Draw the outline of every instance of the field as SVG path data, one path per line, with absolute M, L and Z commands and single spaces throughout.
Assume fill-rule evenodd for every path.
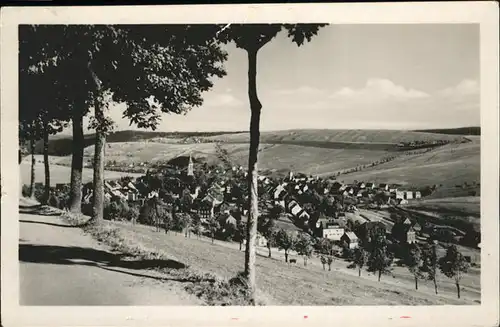
M 341 175 L 337 178 L 343 182 L 366 181 L 378 183 L 391 183 L 415 187 L 422 187 L 438 184 L 438 188 L 430 197 L 438 198 L 481 195 L 479 183 L 480 175 L 480 140 L 478 136 L 466 136 L 472 142 L 446 145 L 426 153 L 407 155 L 394 151 L 398 142 L 443 140 L 462 141 L 464 136 L 423 132 L 376 130 L 289 130 L 291 131 L 262 132 L 259 159 L 259 168 L 267 170 L 292 171 L 321 176 L 327 176 L 362 165 L 369 166 L 360 171 Z M 148 140 L 142 133 L 140 138 L 134 135 L 131 142 L 109 142 L 106 147 L 106 162 L 115 161 L 121 166 L 137 165 L 141 163 L 165 163 L 174 158 L 191 154 L 195 157 L 211 163 L 218 162 L 215 143 L 181 143 L 181 135 L 163 135 L 153 134 Z M 196 137 L 201 140 L 224 141 L 222 147 L 227 151 L 234 164 L 246 166 L 248 151 L 248 133 L 233 133 L 231 134 L 201 135 Z M 371 167 L 372 163 L 385 157 L 397 155 L 395 160 Z M 61 164 L 69 166 L 71 162 L 71 156 L 51 158 Z M 90 161 L 93 156 L 93 145 L 85 148 L 85 161 Z M 127 139 L 122 134 L 117 140 Z
M 447 140 L 454 141 L 463 139 L 463 137 L 458 135 L 452 135 L 394 130 L 321 130 L 294 130 L 266 132 L 261 132 L 261 142 L 264 143 L 297 143 L 304 142 L 309 143 L 316 142 L 320 143 L 327 142 L 364 143 L 387 144 L 397 144 L 401 142 L 420 141 Z M 249 140 L 249 133 L 238 133 L 236 134 L 211 136 L 206 138 L 212 140 L 220 140 L 232 143 L 247 143 Z
M 331 149 L 283 144 L 261 144 L 259 156 L 259 168 L 264 169 L 290 170 L 303 172 L 309 174 L 328 174 L 362 164 L 368 164 L 388 154 L 384 151 L 367 150 Z M 128 165 L 132 162 L 136 164 L 143 162 L 151 163 L 166 162 L 177 157 L 191 154 L 197 158 L 202 158 L 209 162 L 217 162 L 215 143 L 185 144 L 173 144 L 149 142 L 125 142 L 123 143 L 109 143 L 106 149 L 106 161 L 114 161 L 122 165 Z M 234 164 L 247 166 L 248 144 L 225 144 L 221 147 L 227 150 Z M 93 146 L 88 146 L 84 153 L 85 160 L 90 160 L 94 154 Z M 71 165 L 71 156 L 59 158 L 58 164 Z
M 480 231 L 480 197 L 461 197 L 459 198 L 452 198 L 432 199 L 413 202 L 408 205 L 404 206 L 404 208 L 426 220 L 430 220 L 434 223 L 443 225 L 452 226 L 464 230 L 471 228 L 477 231 Z
M 480 182 L 480 146 L 478 142 L 473 142 L 469 143 L 446 145 L 430 152 L 418 155 L 402 156 L 390 162 L 371 168 L 367 168 L 362 171 L 349 174 L 341 177 L 347 182 L 355 180 L 418 186 L 425 186 L 437 184 L 445 188 L 447 192 L 440 192 L 448 194 L 440 194 L 439 197 L 453 197 L 470 195 L 459 187 L 465 182 L 470 184 Z
M 53 186 L 57 183 L 70 183 L 70 173 L 71 171 L 69 167 L 52 164 L 50 165 L 51 179 L 51 183 Z M 25 160 L 20 166 L 20 182 L 23 184 L 29 184 L 30 182 L 31 166 L 30 162 Z M 44 168 L 43 163 L 36 162 L 35 171 L 35 182 L 44 183 Z M 136 174 L 124 173 L 113 171 L 105 171 L 105 178 L 115 179 L 119 178 L 123 176 L 140 176 Z M 84 168 L 82 176 L 84 183 L 92 181 L 93 175 L 93 170 Z
M 318 258 L 313 258 L 306 268 L 302 264 L 302 260 L 297 257 L 297 266 L 287 267 L 283 260 L 283 254 L 274 249 L 272 258 L 266 258 L 267 249 L 259 248 L 257 260 L 257 281 L 259 288 L 273 305 L 421 305 L 444 304 L 473 304 L 480 300 L 478 271 L 473 271 L 463 277 L 463 300 L 456 299 L 455 286 L 443 276 L 439 276 L 439 295 L 435 295 L 431 284 L 421 280 L 418 291 L 414 290 L 414 283 L 406 268 L 394 267 L 395 278 L 383 275 L 381 282 L 377 282 L 377 277 L 364 271 L 361 278 L 357 276 L 357 271 L 345 267 L 349 264 L 341 260 L 336 260 L 332 266 L 332 272 L 323 271 Z M 145 247 L 162 249 L 173 259 L 184 263 L 194 269 L 213 273 L 221 277 L 230 278 L 234 276 L 243 268 L 244 252 L 238 250 L 238 244 L 218 241 L 213 244 L 207 239 L 185 238 L 182 234 L 171 233 L 167 235 L 155 232 L 149 227 L 116 222 L 112 223 Z

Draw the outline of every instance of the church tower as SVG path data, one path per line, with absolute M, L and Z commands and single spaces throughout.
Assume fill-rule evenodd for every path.
M 189 160 L 187 171 L 187 176 L 194 176 L 194 167 L 192 157 L 190 153 Z

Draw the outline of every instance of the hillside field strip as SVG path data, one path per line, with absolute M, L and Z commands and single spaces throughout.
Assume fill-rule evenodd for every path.
M 288 267 L 283 258 L 283 253 L 273 249 L 273 258 L 267 258 L 267 248 L 259 248 L 257 259 L 257 281 L 260 290 L 270 298 L 274 305 L 420 305 L 443 304 L 477 304 L 480 299 L 479 275 L 472 273 L 465 275 L 463 281 L 463 299 L 456 299 L 455 286 L 452 280 L 440 275 L 439 279 L 440 295 L 435 295 L 431 282 L 421 281 L 417 292 L 414 288 L 414 282 L 406 268 L 394 267 L 395 278 L 384 275 L 379 283 L 376 276 L 364 271 L 361 278 L 357 276 L 357 270 L 347 268 L 348 263 L 337 259 L 332 266 L 332 271 L 323 271 L 318 258 L 312 258 L 307 267 L 303 267 L 301 258 L 297 256 L 297 265 Z M 196 237 L 186 238 L 182 233 L 171 233 L 167 234 L 155 232 L 151 227 L 119 222 L 110 223 L 120 228 L 123 233 L 146 247 L 160 249 L 176 260 L 182 262 L 195 270 L 213 273 L 221 277 L 228 278 L 234 277 L 243 268 L 244 252 L 238 250 L 238 243 L 217 241 L 213 245 L 208 238 L 196 239 Z

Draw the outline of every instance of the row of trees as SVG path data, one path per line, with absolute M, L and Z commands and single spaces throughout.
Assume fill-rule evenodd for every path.
M 438 294 L 437 275 L 440 270 L 445 276 L 454 280 L 457 291 L 457 297 L 460 298 L 460 282 L 463 275 L 468 271 L 469 265 L 464 257 L 459 251 L 455 245 L 451 245 L 447 249 L 445 256 L 438 258 L 436 244 L 432 244 L 422 247 L 417 244 L 412 244 L 407 247 L 403 258 L 403 262 L 406 266 L 414 278 L 415 284 L 415 289 L 418 290 L 418 284 L 419 280 L 426 279 L 432 281 L 434 285 L 435 293 Z M 355 249 L 349 256 L 352 261 L 354 266 L 358 268 L 358 273 L 359 277 L 364 266 L 370 271 L 378 272 L 378 280 L 380 281 L 381 274 L 390 272 L 394 257 L 388 250 L 387 245 L 382 241 L 379 240 L 366 246 L 361 246 Z
M 83 157 L 83 118 L 93 109 L 90 127 L 96 131 L 94 161 L 92 221 L 99 222 L 103 220 L 104 202 L 104 152 L 107 134 L 112 130 L 113 123 L 105 114 L 112 102 L 127 104 L 122 116 L 139 127 L 155 129 L 159 123 L 161 111 L 179 114 L 202 104 L 202 93 L 212 87 L 211 76 L 223 77 L 226 73 L 221 64 L 228 58 L 221 45 L 232 41 L 248 54 L 248 91 L 251 114 L 248 176 L 250 209 L 247 230 L 248 237 L 245 254 L 245 272 L 253 304 L 255 296 L 255 244 L 258 216 L 257 167 L 260 132 L 260 117 L 262 106 L 258 98 L 256 83 L 258 51 L 284 28 L 291 40 L 299 46 L 313 37 L 324 24 L 283 25 L 279 24 L 246 25 L 232 24 L 228 26 L 208 25 L 136 25 L 132 26 L 90 25 L 55 25 L 21 26 L 19 31 L 20 47 L 20 140 L 30 144 L 32 155 L 35 141 L 40 138 L 39 126 L 43 126 L 43 134 L 48 135 L 52 121 L 61 122 L 67 121 L 72 124 L 73 138 L 70 205 L 71 212 L 81 211 L 81 192 Z M 46 184 L 47 190 L 51 182 L 48 177 Z

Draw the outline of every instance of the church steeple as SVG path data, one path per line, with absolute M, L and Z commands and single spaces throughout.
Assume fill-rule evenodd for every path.
M 194 167 L 192 157 L 190 153 L 189 160 L 187 171 L 187 176 L 194 176 Z

